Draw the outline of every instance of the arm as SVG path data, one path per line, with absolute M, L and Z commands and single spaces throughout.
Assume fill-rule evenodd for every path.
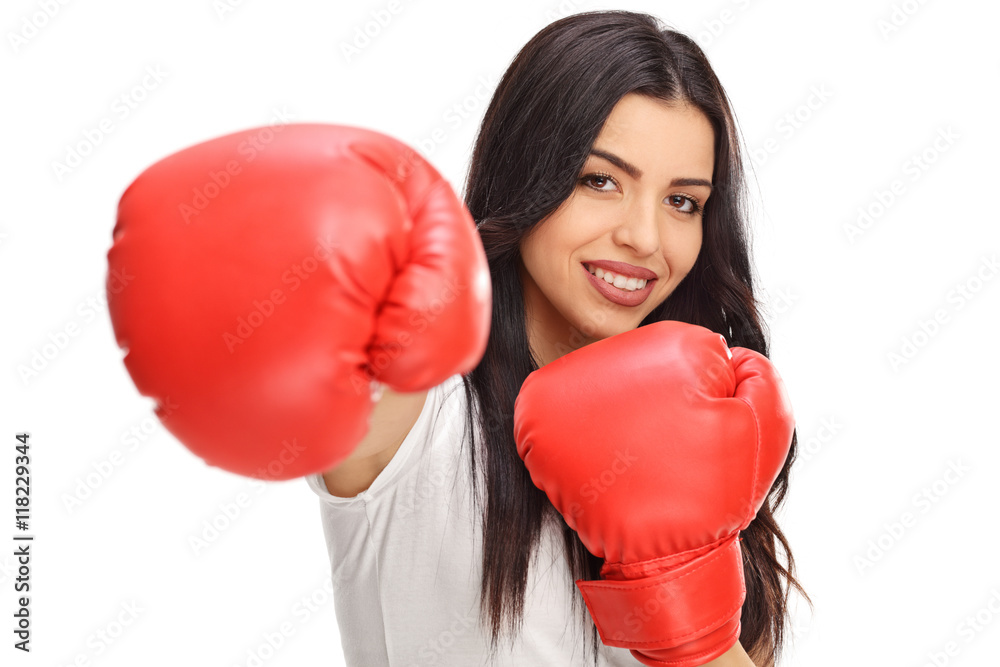
M 368 432 L 349 457 L 337 466 L 324 472 L 323 476 L 329 493 L 341 497 L 353 497 L 368 489 L 376 478 L 389 463 L 417 420 L 425 402 L 428 391 L 402 393 L 386 388 L 381 398 L 373 408 Z

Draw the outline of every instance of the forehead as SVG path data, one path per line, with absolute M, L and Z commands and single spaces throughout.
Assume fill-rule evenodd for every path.
M 711 177 L 714 160 L 714 132 L 706 116 L 694 106 L 686 103 L 669 103 L 631 92 L 620 100 L 609 115 L 595 143 L 595 147 L 615 154 L 640 168 L 643 172 L 686 171 L 685 176 Z

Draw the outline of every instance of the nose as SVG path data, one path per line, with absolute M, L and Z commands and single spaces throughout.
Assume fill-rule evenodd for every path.
M 659 250 L 661 241 L 658 217 L 659 213 L 656 203 L 644 202 L 634 200 L 622 207 L 622 217 L 612 232 L 612 239 L 616 244 L 630 248 L 635 255 L 641 257 L 650 255 Z

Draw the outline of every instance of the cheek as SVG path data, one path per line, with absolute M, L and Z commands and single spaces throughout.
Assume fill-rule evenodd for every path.
M 540 294 L 547 301 L 552 303 L 566 290 L 566 280 L 565 271 L 560 268 L 565 262 L 557 261 L 557 256 L 562 256 L 564 252 L 557 234 L 552 233 L 552 227 L 539 228 L 530 238 L 521 243 L 521 258 L 532 281 Z
M 703 239 L 703 234 L 701 224 L 690 228 L 684 229 L 682 233 L 672 235 L 666 254 L 667 261 L 672 270 L 685 275 L 693 266 L 701 250 Z
M 690 269 L 695 262 L 701 250 L 703 242 L 703 229 L 701 225 L 698 225 L 691 242 L 688 260 L 688 268 Z
M 569 224 L 565 216 L 559 216 L 552 219 L 546 227 L 540 229 L 533 249 L 534 259 L 538 273 L 546 278 L 548 282 L 564 286 L 566 281 L 572 278 L 572 263 L 573 255 L 582 243 L 580 225 L 575 227 Z
M 533 234 L 522 241 L 520 249 L 521 258 L 526 268 L 536 280 L 540 279 L 546 267 L 544 259 L 545 253 L 545 249 L 551 241 L 547 238 L 545 227 L 536 229 Z

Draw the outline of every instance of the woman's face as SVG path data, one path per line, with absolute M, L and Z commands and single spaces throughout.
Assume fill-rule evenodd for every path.
M 714 133 L 706 116 L 688 104 L 671 104 L 630 92 L 614 107 L 594 144 L 571 196 L 522 240 L 520 271 L 524 292 L 529 340 L 539 366 L 591 342 L 636 328 L 649 313 L 667 298 L 694 265 L 702 242 L 702 210 L 710 194 L 714 160 Z

